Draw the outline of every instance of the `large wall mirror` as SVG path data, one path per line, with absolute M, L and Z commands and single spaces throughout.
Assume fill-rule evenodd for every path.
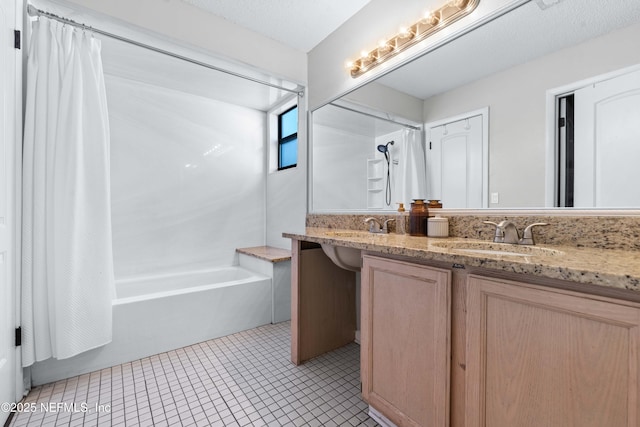
M 562 0 L 558 2 L 533 0 L 311 113 L 310 212 L 395 211 L 397 202 L 409 203 L 412 198 L 441 199 L 445 208 L 519 208 L 534 209 L 560 207 L 621 209 L 640 209 L 640 99 L 640 3 L 636 0 Z

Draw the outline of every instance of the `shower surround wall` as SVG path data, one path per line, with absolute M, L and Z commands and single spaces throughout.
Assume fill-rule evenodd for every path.
M 314 123 L 313 128 L 315 145 L 313 151 L 313 167 L 326 173 L 313 174 L 313 211 L 318 212 L 361 210 L 393 210 L 397 208 L 396 202 L 402 201 L 406 203 L 402 196 L 402 183 L 399 164 L 403 156 L 401 139 L 403 131 L 399 130 L 379 136 L 347 130 L 322 124 Z M 388 141 L 394 141 L 394 145 L 389 146 L 392 161 L 391 170 L 391 203 L 388 207 L 385 202 L 385 193 L 387 165 L 383 154 L 376 149 L 379 144 L 385 145 Z M 379 161 L 372 166 L 367 162 L 374 159 Z M 376 167 L 375 172 L 369 171 L 367 167 Z M 371 176 L 380 178 L 375 180 L 370 180 Z
M 111 131 L 112 216 L 115 274 L 117 279 L 198 270 L 235 264 L 235 248 L 264 244 L 265 191 L 264 182 L 265 171 L 264 150 L 266 120 L 264 112 L 214 100 L 194 94 L 107 74 L 106 79 Z
M 313 158 L 314 168 L 332 173 L 313 174 L 313 194 L 314 210 L 320 212 L 333 209 L 340 210 L 362 209 L 367 204 L 367 183 L 364 178 L 367 174 L 367 159 L 375 157 L 374 138 L 370 135 L 364 135 L 350 132 L 330 126 L 313 124 L 314 141 L 323 141 L 315 146 L 313 152 Z
M 117 299 L 113 303 L 113 338 L 110 343 L 68 359 L 48 359 L 34 364 L 31 371 L 32 384 L 39 384 L 81 374 L 269 323 L 272 319 L 271 278 L 233 265 L 237 264 L 236 248 L 264 245 L 265 241 L 266 112 L 240 105 L 247 97 L 244 93 L 237 96 L 238 104 L 215 97 L 220 81 L 201 74 L 189 73 L 181 64 L 169 66 L 166 58 L 142 57 L 145 53 L 119 47 L 109 42 L 102 44 L 111 141 L 110 149 L 112 236 Z

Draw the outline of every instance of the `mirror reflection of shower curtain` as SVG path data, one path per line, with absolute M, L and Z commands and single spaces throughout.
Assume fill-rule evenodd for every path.
M 400 143 L 400 147 L 402 154 L 398 166 L 398 185 L 396 187 L 399 193 L 395 200 L 397 202 L 403 202 L 408 210 L 412 199 L 426 198 L 426 164 L 425 147 L 422 140 L 422 131 L 406 128 L 402 131 L 402 137 Z
M 50 357 L 64 359 L 110 342 L 112 334 L 112 300 L 115 295 L 111 240 L 109 153 L 109 126 L 99 41 L 88 33 L 41 16 L 34 24 L 27 66 L 27 87 L 23 158 L 22 303 L 22 365 L 27 366 Z

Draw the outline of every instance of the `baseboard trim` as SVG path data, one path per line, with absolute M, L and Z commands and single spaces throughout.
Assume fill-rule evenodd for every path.
M 369 406 L 369 416 L 373 419 L 379 424 L 384 427 L 397 427 L 397 426 L 373 407 Z

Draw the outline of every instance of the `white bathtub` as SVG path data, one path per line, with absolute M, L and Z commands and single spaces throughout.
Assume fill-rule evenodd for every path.
M 239 267 L 226 267 L 204 271 L 122 280 L 116 282 L 117 299 L 113 303 L 113 339 L 110 344 L 68 359 L 60 360 L 51 359 L 36 363 L 32 368 L 32 384 L 38 385 L 130 361 L 270 323 L 272 312 L 271 278 Z

